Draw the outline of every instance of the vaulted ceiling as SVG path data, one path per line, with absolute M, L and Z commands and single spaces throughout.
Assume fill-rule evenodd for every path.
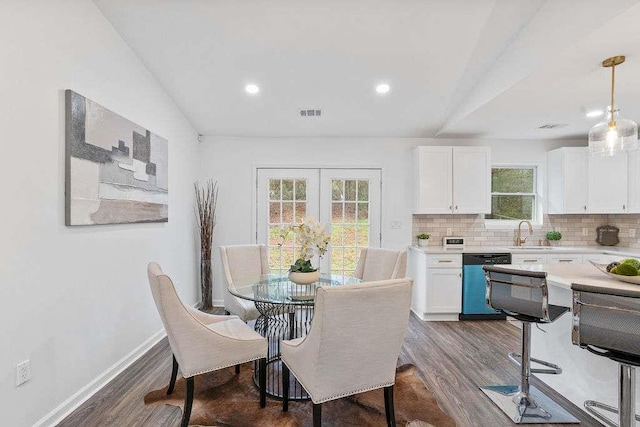
M 93 0 L 98 7 L 199 132 L 205 135 L 246 136 L 349 136 L 585 139 L 589 128 L 600 119 L 587 119 L 584 114 L 591 109 L 605 109 L 609 102 L 610 71 L 601 67 L 601 60 L 614 55 L 627 55 L 627 61 L 616 70 L 616 102 L 623 116 L 640 122 L 640 1 L 623 0 L 275 0 Z M 300 117 L 300 109 L 322 109 L 322 117 Z M 260 86 L 260 92 L 252 97 L 243 90 L 249 82 Z M 377 94 L 374 87 L 384 81 L 392 87 L 386 95 Z M 551 130 L 538 129 L 542 124 L 567 124 Z

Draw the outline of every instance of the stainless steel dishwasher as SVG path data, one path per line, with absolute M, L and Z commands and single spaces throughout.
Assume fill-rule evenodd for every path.
M 487 307 L 485 294 L 486 284 L 485 276 L 482 265 L 507 264 L 511 263 L 511 253 L 465 253 L 463 256 L 463 278 L 462 301 L 462 311 L 458 318 L 461 320 L 502 320 L 507 319 L 505 315 Z

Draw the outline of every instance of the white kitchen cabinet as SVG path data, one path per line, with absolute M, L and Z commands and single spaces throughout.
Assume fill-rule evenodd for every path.
M 588 165 L 586 147 L 565 147 L 547 152 L 547 171 L 548 205 L 547 214 L 569 214 L 586 213 L 588 196 L 587 185 L 588 180 L 587 175 Z
M 467 214 L 490 213 L 491 209 L 491 156 L 490 147 L 460 147 L 422 146 L 416 148 L 414 152 L 416 175 L 416 200 L 414 214 L 448 214 L 452 213 Z
M 628 192 L 627 185 L 628 177 L 627 154 L 623 152 L 610 156 L 588 156 L 588 213 L 626 213 Z
M 547 214 L 573 214 L 588 213 L 599 214 L 640 212 L 640 173 L 635 166 L 640 166 L 640 156 L 635 155 L 627 161 L 627 153 L 619 153 L 613 156 L 589 156 L 586 147 L 565 147 L 547 152 L 547 189 L 548 193 Z M 631 210 L 628 202 L 634 206 Z
M 409 252 L 407 272 L 413 279 L 412 311 L 422 320 L 457 321 L 462 308 L 462 257 L 461 253 L 453 254 L 440 254 L 426 255 L 421 249 L 410 248 Z
M 426 307 L 425 312 L 428 314 L 454 314 L 454 318 L 461 312 L 462 296 L 462 268 L 428 268 L 427 273 L 426 300 Z
M 640 213 L 640 152 L 638 151 L 628 153 L 628 159 L 627 163 L 628 169 L 628 188 L 627 199 L 628 203 L 627 210 L 628 213 Z
M 547 263 L 552 264 L 570 264 L 568 263 L 581 264 L 583 261 L 583 255 L 579 254 L 547 254 Z
M 512 254 L 512 258 L 511 263 L 514 264 L 545 264 L 549 261 L 546 254 L 537 254 L 539 253 L 531 254 Z

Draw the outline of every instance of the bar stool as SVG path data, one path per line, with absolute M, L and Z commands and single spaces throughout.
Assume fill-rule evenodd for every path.
M 584 401 L 585 409 L 602 423 L 612 427 L 635 427 L 635 420 L 640 421 L 640 416 L 635 414 L 636 393 L 635 378 L 635 367 L 640 366 L 640 293 L 636 292 L 588 285 L 573 284 L 573 317 L 572 340 L 573 344 L 584 348 L 597 355 L 605 357 L 619 363 L 618 408 L 591 400 Z M 614 423 L 596 409 L 618 414 L 619 424 Z
M 538 389 L 530 385 L 530 377 L 532 373 L 560 374 L 563 370 L 557 365 L 531 357 L 531 323 L 551 323 L 569 310 L 569 308 L 548 304 L 548 289 L 545 272 L 519 270 L 493 265 L 485 265 L 484 269 L 486 278 L 486 301 L 488 306 L 522 322 L 521 354 L 509 353 L 509 359 L 521 368 L 521 380 L 519 385 L 485 386 L 479 388 L 516 424 L 543 423 L 578 423 L 577 419 Z M 531 361 L 546 367 L 531 369 Z

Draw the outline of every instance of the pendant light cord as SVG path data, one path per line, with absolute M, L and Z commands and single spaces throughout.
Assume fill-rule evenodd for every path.
M 609 124 L 609 129 L 615 129 L 616 127 L 616 123 L 614 117 L 614 98 L 615 76 L 615 65 L 616 67 L 615 61 L 614 61 L 611 68 L 612 68 L 612 75 L 611 96 L 611 106 L 610 104 L 611 118 Z

